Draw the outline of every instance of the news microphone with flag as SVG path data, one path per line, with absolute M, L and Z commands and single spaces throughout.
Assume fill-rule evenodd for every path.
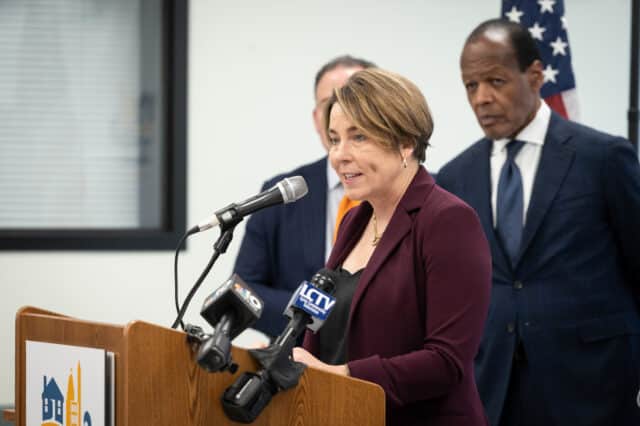
M 254 324 L 261 315 L 264 306 L 263 302 L 237 274 L 233 274 L 230 278 L 205 300 L 200 314 L 208 323 L 214 327 L 214 331 L 212 335 L 201 343 L 197 356 L 198 363 L 206 370 L 212 372 L 222 371 L 233 368 L 231 357 L 231 341 L 247 328 Z
M 283 203 L 285 204 L 293 202 L 305 196 L 308 192 L 308 188 L 305 179 L 301 176 L 292 176 L 294 177 L 284 178 L 272 187 L 258 194 L 239 203 L 234 203 L 217 211 L 211 216 L 189 230 L 190 234 L 203 231 L 219 225 L 221 227 L 228 224 L 233 224 L 241 221 L 244 217 L 264 208 Z
M 273 395 L 282 390 L 290 389 L 296 385 L 306 366 L 301 363 L 292 360 L 292 350 L 296 343 L 298 337 L 307 327 L 315 332 L 326 319 L 335 304 L 335 300 L 331 295 L 335 289 L 336 272 L 328 269 L 322 269 L 312 277 L 310 282 L 304 281 L 291 298 L 284 313 L 292 319 L 275 342 L 265 349 L 256 349 L 248 351 L 264 368 L 255 373 L 245 372 L 223 393 L 221 400 L 225 414 L 232 420 L 243 423 L 250 423 L 254 421 L 270 401 Z
M 321 269 L 312 277 L 311 282 L 307 281 L 303 281 L 290 299 L 283 313 L 283 314 L 291 319 L 285 329 L 277 339 L 275 343 L 280 346 L 285 346 L 288 339 L 297 339 L 306 327 L 315 333 L 322 325 L 326 320 L 332 309 L 335 304 L 335 298 L 331 297 L 335 289 L 335 272 L 329 269 Z

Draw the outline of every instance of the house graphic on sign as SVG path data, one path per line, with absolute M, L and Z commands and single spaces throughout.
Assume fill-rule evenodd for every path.
M 47 384 L 47 377 L 43 375 L 44 389 L 42 393 L 42 426 L 63 425 L 63 410 L 64 398 L 54 378 L 49 379 L 51 380 Z
M 71 370 L 68 379 L 66 393 L 66 398 L 53 377 L 47 383 L 47 375 L 43 376 L 42 409 L 42 421 L 41 426 L 91 426 L 91 417 L 88 411 L 81 418 L 82 408 L 82 371 L 79 361 L 76 370 L 77 381 L 74 382 L 73 370 Z

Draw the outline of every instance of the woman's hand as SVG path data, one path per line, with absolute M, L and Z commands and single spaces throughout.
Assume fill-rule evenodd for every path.
M 314 356 L 310 353 L 301 347 L 294 347 L 293 350 L 293 358 L 295 361 L 303 363 L 310 367 L 324 371 L 345 376 L 349 376 L 349 372 L 347 364 L 339 365 L 332 365 L 324 363 L 319 360 Z

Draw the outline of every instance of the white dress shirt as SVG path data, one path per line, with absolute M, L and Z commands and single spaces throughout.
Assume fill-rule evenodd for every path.
M 325 263 L 331 252 L 333 245 L 333 236 L 338 207 L 344 195 L 344 189 L 337 174 L 330 164 L 330 163 L 327 159 L 327 194 L 326 217 L 325 259 Z
M 535 117 L 525 128 L 518 133 L 514 139 L 525 142 L 515 158 L 515 162 L 519 169 L 522 177 L 523 193 L 523 225 L 524 227 L 528 208 L 544 142 L 548 128 L 551 115 L 551 110 L 544 101 L 541 101 L 541 105 L 536 113 Z M 504 139 L 494 140 L 490 159 L 491 175 L 491 200 L 493 216 L 493 223 L 495 228 L 497 221 L 497 188 L 501 170 L 507 156 L 506 146 L 512 139 Z

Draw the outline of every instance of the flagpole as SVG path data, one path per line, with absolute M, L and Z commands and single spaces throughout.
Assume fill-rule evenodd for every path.
M 632 0 L 631 23 L 631 40 L 630 63 L 630 91 L 628 117 L 628 138 L 631 142 L 636 150 L 638 150 L 638 128 L 639 120 L 638 101 L 639 93 L 638 80 L 640 72 L 639 65 L 639 47 L 640 30 L 638 21 L 640 16 L 640 0 Z

